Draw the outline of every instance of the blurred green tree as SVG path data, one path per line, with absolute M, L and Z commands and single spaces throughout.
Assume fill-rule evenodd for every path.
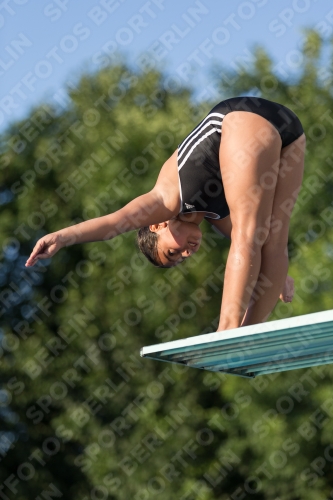
M 254 496 L 258 499 L 322 500 L 333 497 L 332 452 L 331 440 L 333 407 L 331 393 L 333 370 L 328 366 L 263 377 L 250 381 L 142 360 L 139 356 L 140 346 L 212 331 L 219 311 L 228 243 L 206 226 L 202 251 L 176 269 L 158 270 L 146 264 L 134 246 L 134 234 L 126 234 L 112 241 L 70 247 L 28 271 L 23 265 L 36 240 L 45 233 L 117 210 L 134 197 L 152 188 L 161 165 L 213 104 L 208 102 L 198 105 L 192 101 L 190 91 L 154 70 L 138 74 L 122 63 L 90 75 L 85 75 L 69 93 L 69 100 L 57 109 L 44 105 L 32 110 L 28 118 L 13 125 L 1 139 L 2 152 L 0 201 L 2 205 L 0 233 L 2 243 L 1 278 L 1 374 L 0 411 L 2 426 L 0 451 L 2 458 L 0 497 L 18 500 L 59 498 L 83 500 L 172 498 L 225 500 Z M 281 102 L 298 113 L 309 139 L 304 187 L 293 217 L 290 242 L 291 274 L 296 278 L 296 296 L 292 305 L 278 304 L 273 319 L 332 308 L 332 164 L 333 100 L 331 92 L 331 67 L 320 73 L 321 41 L 315 32 L 308 33 L 302 54 L 302 68 L 292 82 L 278 77 L 269 56 L 258 48 L 254 66 L 232 72 L 214 67 L 216 85 L 221 88 L 221 98 L 249 93 Z M 206 301 L 198 300 L 205 291 Z

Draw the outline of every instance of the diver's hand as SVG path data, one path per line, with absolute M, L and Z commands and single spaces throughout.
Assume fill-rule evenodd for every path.
M 25 266 L 30 267 L 34 265 L 39 259 L 47 259 L 51 257 L 64 246 L 64 242 L 62 242 L 59 233 L 51 233 L 47 235 L 38 240 L 30 256 L 26 262 Z
M 288 275 L 286 278 L 285 284 L 284 285 L 283 290 L 279 297 L 283 302 L 287 303 L 292 301 L 294 294 L 294 282 L 293 278 Z

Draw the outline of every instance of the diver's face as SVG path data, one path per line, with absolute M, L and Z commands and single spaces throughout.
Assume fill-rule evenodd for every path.
M 158 235 L 158 254 L 162 264 L 172 267 L 180 263 L 185 259 L 189 257 L 199 249 L 202 237 L 202 234 L 198 224 L 191 222 L 187 222 L 176 219 L 172 219 L 168 221 L 150 226 L 150 230 L 156 232 Z

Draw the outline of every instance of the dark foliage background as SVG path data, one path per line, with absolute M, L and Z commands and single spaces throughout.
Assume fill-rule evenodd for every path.
M 2 138 L 1 187 L 0 193 L 2 257 L 0 266 L 1 294 L 1 371 L 0 414 L 2 425 L 0 447 L 1 498 L 20 500 L 36 498 L 144 500 L 152 498 L 206 499 L 321 500 L 333 498 L 332 393 L 333 368 L 327 366 L 266 376 L 251 381 L 142 360 L 139 355 L 141 346 L 213 331 L 220 306 L 224 267 L 229 244 L 206 226 L 203 249 L 183 266 L 170 270 L 155 270 L 142 259 L 135 246 L 135 234 L 129 233 L 111 241 L 68 247 L 54 257 L 27 271 L 23 265 L 37 238 L 77 222 L 112 212 L 153 187 L 159 168 L 190 130 L 199 122 L 214 103 L 193 104 L 189 89 L 173 86 L 161 72 L 136 73 L 124 63 L 82 77 L 76 88 L 69 90 L 70 102 L 66 108 L 52 109 L 43 103 L 23 121 L 15 124 Z M 285 104 L 296 112 L 303 123 L 308 139 L 304 185 L 292 220 L 290 244 L 291 274 L 296 279 L 296 295 L 292 304 L 277 304 L 272 320 L 332 308 L 333 129 L 331 77 L 332 65 L 320 71 L 321 42 L 316 32 L 309 32 L 303 47 L 303 69 L 296 81 L 282 81 L 272 71 L 272 60 L 261 48 L 257 50 L 255 64 L 233 73 L 214 67 L 213 76 L 222 98 L 244 94 L 258 95 Z

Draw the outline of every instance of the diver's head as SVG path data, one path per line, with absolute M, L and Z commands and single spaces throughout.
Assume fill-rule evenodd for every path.
M 176 217 L 168 221 L 163 222 L 144 227 L 139 230 L 137 238 L 139 248 L 149 261 L 158 267 L 166 268 L 176 266 L 194 253 L 198 251 L 202 238 L 202 234 L 198 224 L 191 222 L 180 220 Z

